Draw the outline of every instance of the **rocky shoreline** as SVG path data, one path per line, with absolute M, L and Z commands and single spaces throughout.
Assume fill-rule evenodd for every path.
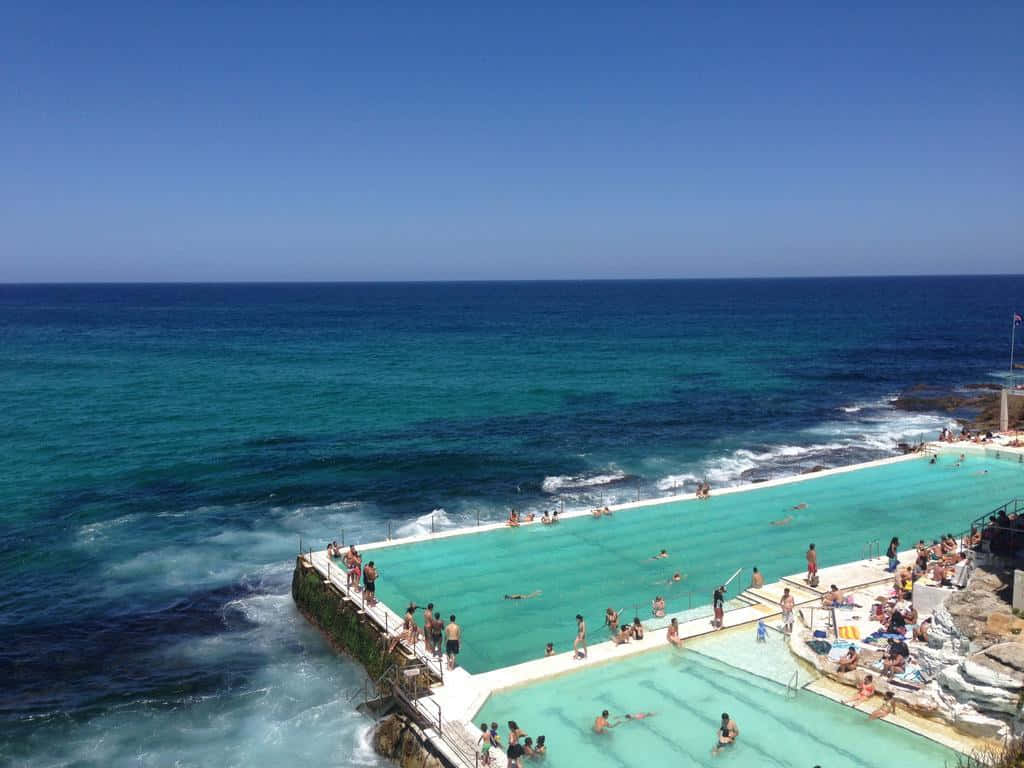
M 1002 596 L 1012 583 L 1012 571 L 991 567 L 977 567 L 964 591 L 954 593 L 933 612 L 928 645 L 914 648 L 915 659 L 930 681 L 916 689 L 895 684 L 876 674 L 878 693 L 892 692 L 900 705 L 921 716 L 941 720 L 964 734 L 984 738 L 1003 738 L 1017 730 L 1024 698 L 1024 619 L 1014 616 L 1008 602 Z M 793 653 L 816 668 L 820 674 L 854 688 L 864 672 L 837 673 L 829 662 L 809 648 L 804 634 L 796 632 L 790 637 L 790 648 Z
M 890 402 L 893 408 L 909 412 L 935 412 L 948 415 L 972 430 L 995 431 L 999 428 L 1001 385 L 989 382 L 983 382 L 953 390 L 936 388 L 923 384 L 914 385 Z M 1009 398 L 1009 429 L 1024 429 L 1024 397 Z

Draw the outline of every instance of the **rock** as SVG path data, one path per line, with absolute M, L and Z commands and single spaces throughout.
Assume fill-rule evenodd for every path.
M 1017 704 L 1018 696 L 1003 688 L 988 686 L 973 682 L 965 675 L 960 667 L 952 666 L 943 669 L 938 675 L 937 680 L 946 690 L 954 695 L 959 703 L 972 705 L 972 708 L 983 711 L 1013 714 L 1017 711 Z
M 986 649 L 984 653 L 993 660 L 1005 667 L 1008 667 L 1020 674 L 1024 674 L 1024 643 L 1018 642 L 1011 642 L 992 646 Z
M 1003 671 L 1004 667 L 988 657 L 983 652 L 964 661 L 961 667 L 961 671 L 966 679 L 981 685 L 1000 688 L 1015 691 L 1024 687 L 1024 683 L 1019 676 Z
M 1008 612 L 999 612 L 990 614 L 987 619 L 986 624 L 986 633 L 994 635 L 1007 635 L 1014 624 L 1015 618 L 1012 613 Z
M 984 738 L 1003 737 L 1009 730 L 1007 725 L 1003 721 L 980 713 L 969 708 L 956 712 L 953 721 L 957 729 L 969 735 Z

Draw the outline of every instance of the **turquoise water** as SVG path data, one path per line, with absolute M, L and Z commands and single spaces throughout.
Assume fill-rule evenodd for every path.
M 399 611 L 411 600 L 421 605 L 432 601 L 445 618 L 455 612 L 464 631 L 460 663 L 474 673 L 539 657 L 548 641 L 559 651 L 569 650 L 575 631 L 575 613 L 587 618 L 591 643 L 609 639 L 602 625 L 605 608 L 625 609 L 624 617 L 650 617 L 649 602 L 658 594 L 665 597 L 669 613 L 710 602 L 712 591 L 738 568 L 745 569 L 733 586 L 746 586 L 752 565 L 760 568 L 769 582 L 804 570 L 807 544 L 815 542 L 821 567 L 862 558 L 865 542 L 878 538 L 883 549 L 892 535 L 899 536 L 905 549 L 919 538 L 931 539 L 946 531 L 961 532 L 971 520 L 1021 492 L 1024 465 L 991 457 L 971 457 L 958 469 L 953 456 L 945 455 L 936 466 L 921 458 L 773 487 L 621 511 L 612 517 L 567 519 L 555 526 L 534 525 L 387 548 L 366 553 L 381 571 L 377 596 Z M 504 593 L 528 593 L 542 589 L 542 595 L 531 600 L 505 601 Z M 794 521 L 781 528 L 768 524 L 791 513 Z M 666 584 L 677 569 L 687 576 L 680 584 Z M 662 547 L 669 551 L 669 559 L 650 560 Z
M 731 666 L 691 651 L 666 650 L 639 655 L 614 664 L 596 667 L 492 696 L 473 721 L 500 722 L 503 737 L 507 720 L 513 720 L 531 736 L 545 735 L 550 750 L 544 764 L 557 768 L 620 768 L 626 766 L 769 766 L 803 768 L 819 765 L 829 768 L 917 768 L 938 768 L 953 760 L 956 753 L 924 738 L 884 722 L 869 722 L 866 715 L 804 690 L 789 698 L 784 685 L 742 672 Z M 642 721 L 628 722 L 603 736 L 592 732 L 593 719 L 605 708 L 613 715 L 650 711 L 657 715 Z M 741 731 L 737 744 L 715 758 L 710 755 L 721 713 L 728 712 Z
M 943 388 L 1001 381 L 1006 364 L 1007 311 L 1024 292 L 1024 277 L 466 284 L 108 285 L 0 286 L 0 438 L 3 442 L 0 492 L 0 765 L 281 765 L 286 756 L 317 765 L 378 764 L 363 737 L 369 721 L 350 710 L 344 690 L 360 684 L 361 669 L 333 653 L 294 610 L 288 587 L 299 539 L 318 547 L 336 537 L 365 542 L 428 529 L 432 510 L 442 527 L 502 519 L 510 506 L 534 510 L 663 495 L 707 477 L 715 488 L 893 455 L 898 440 L 937 433 L 949 416 L 897 411 L 889 400 L 922 381 Z M 383 580 L 467 617 L 486 608 L 491 622 L 523 616 L 521 625 L 470 626 L 470 655 L 484 636 L 525 633 L 523 657 L 548 637 L 567 648 L 576 608 L 557 607 L 532 624 L 533 606 L 472 605 L 465 597 L 486 575 L 449 584 L 443 552 L 424 552 L 416 573 L 388 566 Z M 652 596 L 611 582 L 641 568 L 631 549 L 615 560 L 614 531 L 628 527 L 618 519 L 601 523 L 610 543 L 589 559 L 570 546 L 554 573 L 543 560 L 560 554 L 518 550 L 542 532 L 525 530 L 474 553 L 483 572 L 509 545 L 529 568 L 501 582 L 557 581 L 580 560 L 609 599 Z M 804 532 L 795 529 L 795 549 L 772 573 L 801 567 Z M 707 581 L 751 555 L 745 543 Z M 698 519 L 729 507 L 714 500 L 691 516 Z M 484 586 L 488 601 L 506 591 L 504 583 Z M 589 613 L 607 606 L 600 596 L 580 606 Z M 691 584 L 699 581 L 702 557 L 692 562 Z M 821 543 L 827 561 L 840 545 Z M 663 535 L 636 544 L 642 553 Z

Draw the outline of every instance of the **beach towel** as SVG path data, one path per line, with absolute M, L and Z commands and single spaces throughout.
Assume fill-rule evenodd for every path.
M 859 629 L 853 625 L 843 625 L 838 628 L 838 636 L 841 638 L 851 640 L 859 640 L 860 636 Z

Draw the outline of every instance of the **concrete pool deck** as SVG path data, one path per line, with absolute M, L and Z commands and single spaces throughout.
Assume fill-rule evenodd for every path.
M 454 765 L 472 765 L 464 756 L 475 754 L 479 732 L 471 721 L 492 694 L 568 674 L 586 668 L 609 664 L 639 654 L 670 648 L 665 630 L 647 628 L 644 640 L 618 645 L 608 640 L 590 645 L 586 659 L 578 659 L 569 651 L 471 675 L 465 669 L 441 670 L 420 639 L 408 654 L 439 674 L 444 680 L 433 686 L 425 699 L 449 738 L 447 744 L 436 730 L 426 733 L 438 750 L 447 755 Z M 882 553 L 868 558 L 820 568 L 817 588 L 805 584 L 802 573 L 792 574 L 756 589 L 744 589 L 729 602 L 741 605 L 725 612 L 723 630 L 752 625 L 763 619 L 777 629 L 783 589 L 790 588 L 798 609 L 819 608 L 821 595 L 834 583 L 844 592 L 890 583 L 894 576 L 886 570 L 887 560 Z M 328 558 L 325 550 L 304 555 L 322 577 L 393 637 L 400 633 L 403 617 L 382 602 L 366 607 L 360 592 L 348 590 L 345 573 Z M 743 493 L 886 465 L 925 459 L 917 453 L 713 491 L 713 495 Z M 902 712 L 893 723 L 959 751 L 971 751 L 985 742 L 962 735 L 950 727 Z M 504 522 L 369 543 L 358 547 L 362 552 L 504 529 Z M 926 451 L 960 452 L 966 454 L 996 451 L 1024 458 L 1024 448 L 1011 448 L 998 444 L 960 443 L 928 444 Z M 679 622 L 679 638 L 684 641 L 720 632 L 710 625 L 710 617 L 706 616 Z M 676 502 L 699 502 L 693 493 L 639 501 L 611 506 L 613 513 Z M 804 689 L 831 698 L 848 696 L 849 689 L 830 681 L 810 684 Z M 588 509 L 561 513 L 563 519 L 591 516 Z M 899 553 L 901 565 L 912 562 L 916 556 L 914 549 Z M 496 765 L 505 765 L 504 755 L 491 753 Z M 570 644 L 574 635 L 570 626 L 563 643 Z M 590 635 L 604 634 L 601 628 L 590 627 Z M 453 737 L 459 743 L 457 751 L 450 747 Z M 522 526 L 541 524 L 538 519 Z

